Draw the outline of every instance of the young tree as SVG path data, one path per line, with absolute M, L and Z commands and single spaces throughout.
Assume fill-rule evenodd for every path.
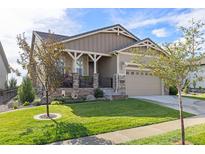
M 55 39 L 53 34 L 49 33 L 48 38 L 41 41 L 41 43 L 36 43 L 35 42 L 34 47 L 31 48 L 28 44 L 25 36 L 24 35 L 18 35 L 17 38 L 18 44 L 20 48 L 22 51 L 20 54 L 21 59 L 17 61 L 22 65 L 22 67 L 28 70 L 28 74 L 31 79 L 36 83 L 36 78 L 41 85 L 44 92 L 44 94 L 46 98 L 46 108 L 48 118 L 49 116 L 49 97 L 61 83 L 62 78 L 59 67 L 59 58 L 64 48 L 63 44 L 62 44 Z
M 26 102 L 31 102 L 29 103 L 33 102 L 33 101 L 35 97 L 35 90 L 33 88 L 31 80 L 27 77 L 24 77 L 22 82 L 18 89 L 18 98 L 19 100 L 22 104 Z
M 200 52 L 201 50 L 200 46 L 201 48 L 202 43 L 204 43 L 204 38 L 202 38 L 203 33 L 202 30 L 204 24 L 199 21 L 195 22 L 193 19 L 190 26 L 188 27 L 181 27 L 183 37 L 182 41 L 180 41 L 170 44 L 165 45 L 164 49 L 165 53 L 156 52 L 156 51 L 149 49 L 142 54 L 135 54 L 133 61 L 138 64 L 141 68 L 147 68 L 151 70 L 149 71 L 152 71 L 154 75 L 158 77 L 164 81 L 165 85 L 170 86 L 176 86 L 178 91 L 179 109 L 180 114 L 181 130 L 181 142 L 184 146 L 185 142 L 185 138 L 184 123 L 183 113 L 182 94 L 182 88 L 184 87 L 185 81 L 187 78 L 189 73 L 193 71 L 197 71 L 199 64 L 200 66 L 200 60 L 205 56 Z M 155 58 L 153 58 L 148 62 L 144 63 L 145 54 L 155 55 Z M 134 52 L 139 52 L 139 49 Z

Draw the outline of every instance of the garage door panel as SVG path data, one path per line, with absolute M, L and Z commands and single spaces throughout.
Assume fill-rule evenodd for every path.
M 126 81 L 126 92 L 129 96 L 150 95 L 161 95 L 161 82 L 159 78 L 154 76 L 149 73 L 143 73 L 132 71 L 127 70 Z

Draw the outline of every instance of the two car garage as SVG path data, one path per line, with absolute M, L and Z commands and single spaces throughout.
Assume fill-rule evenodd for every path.
M 155 95 L 161 95 L 163 94 L 162 87 L 162 83 L 160 79 L 152 74 L 152 73 L 148 71 L 136 70 L 126 70 L 126 81 L 125 79 L 126 85 L 126 94 L 129 96 L 138 96 Z

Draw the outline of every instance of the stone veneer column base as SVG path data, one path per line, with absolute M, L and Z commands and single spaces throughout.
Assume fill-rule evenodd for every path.
M 98 73 L 94 73 L 93 76 L 93 88 L 95 89 L 99 87 L 99 74 Z
M 71 97 L 75 99 L 76 98 L 78 98 L 79 94 L 79 74 L 77 73 L 73 73 L 73 90 L 71 94 Z
M 125 77 L 127 76 L 123 75 L 118 75 L 118 93 L 125 95 L 126 95 L 126 82 Z
M 113 89 L 114 89 L 116 93 L 125 95 L 126 93 L 125 77 L 125 75 L 115 74 L 114 74 L 113 77 Z

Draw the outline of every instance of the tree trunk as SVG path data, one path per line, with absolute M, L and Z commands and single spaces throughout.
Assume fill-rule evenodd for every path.
M 183 109 L 182 98 L 181 93 L 181 89 L 182 88 L 178 87 L 178 92 L 179 106 L 180 117 L 181 129 L 181 144 L 184 145 L 185 145 L 185 135 L 184 124 Z
M 47 116 L 50 117 L 49 112 L 49 103 L 48 94 L 48 90 L 46 90 L 46 104 Z

